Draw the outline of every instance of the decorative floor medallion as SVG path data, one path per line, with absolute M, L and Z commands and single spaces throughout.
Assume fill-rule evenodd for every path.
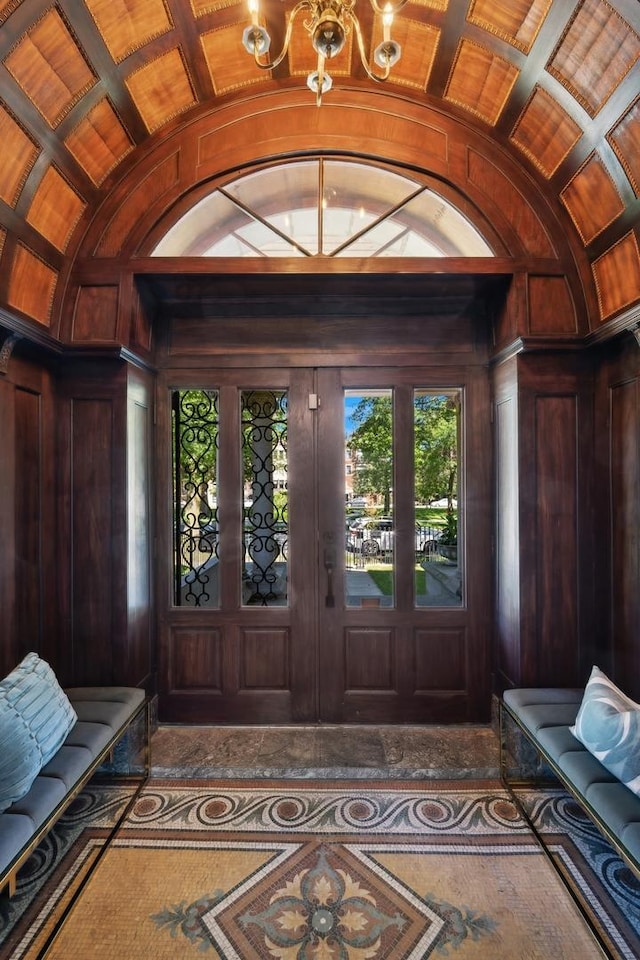
M 271 871 L 261 884 L 251 878 L 219 901 L 202 918 L 216 947 L 227 960 L 243 960 L 249 956 L 281 958 L 285 960 L 345 960 L 349 958 L 394 958 L 398 960 L 428 957 L 444 924 L 443 919 L 378 866 L 376 874 L 355 849 L 344 845 L 310 842 L 303 845 Z

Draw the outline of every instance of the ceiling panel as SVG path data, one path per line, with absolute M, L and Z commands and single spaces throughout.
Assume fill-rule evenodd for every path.
M 126 84 L 148 130 L 152 132 L 196 104 L 196 99 L 181 51 L 175 48 L 146 64 L 126 78 Z
M 561 198 L 569 212 L 584 243 L 588 244 L 624 211 L 624 203 L 599 155 L 593 155 L 561 193 Z M 598 197 L 598 202 L 594 204 L 594 197 Z
M 616 88 L 640 57 L 640 39 L 629 23 L 607 4 L 597 0 L 584 0 L 558 46 L 548 66 L 549 72 L 565 85 L 591 116 L 596 115 Z
M 636 195 L 640 195 L 640 98 L 632 106 L 611 131 L 608 138 L 622 165 L 628 176 Z
M 86 203 L 68 184 L 53 166 L 49 165 L 35 193 L 26 218 L 28 222 L 59 250 L 64 252 L 75 227 L 86 207 Z
M 76 41 L 57 9 L 53 8 L 46 13 L 26 34 L 5 59 L 5 65 L 20 86 L 52 127 L 56 127 L 73 106 L 96 82 L 96 78 L 87 63 Z
M 8 285 L 8 302 L 12 306 L 43 324 L 49 326 L 54 295 L 58 277 L 58 273 L 22 243 L 18 243 L 14 253 Z
M 551 0 L 472 0 L 467 17 L 469 21 L 487 30 L 526 53 L 530 50 L 547 13 L 551 5 Z
M 640 288 L 640 252 L 637 239 L 634 233 L 629 233 L 593 263 L 593 269 L 599 301 L 601 319 L 605 320 L 617 312 L 637 302 Z
M 446 93 L 446 98 L 475 113 L 492 126 L 496 123 L 519 73 L 518 69 L 503 58 L 494 54 L 486 48 L 469 41 L 462 41 L 459 47 Z
M 106 177 L 134 147 L 108 99 L 101 99 L 66 137 L 64 143 L 80 166 L 96 185 L 100 185 Z
M 10 206 L 14 207 L 28 175 L 40 151 L 12 116 L 0 106 L 0 142 L 3 146 L 0 167 L 0 198 Z
M 582 132 L 579 126 L 554 99 L 546 90 L 537 87 L 523 112 L 512 134 L 512 140 L 529 158 L 534 165 L 547 177 L 551 177 L 581 137 Z
M 84 0 L 97 25 L 114 60 L 120 62 L 133 52 L 171 29 L 173 25 L 164 0 Z

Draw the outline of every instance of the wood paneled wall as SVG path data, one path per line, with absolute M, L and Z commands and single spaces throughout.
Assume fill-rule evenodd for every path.
M 2 641 L 0 645 L 0 672 L 7 673 L 28 652 L 35 650 L 54 661 L 60 662 L 59 630 L 61 609 L 57 601 L 58 592 L 56 546 L 56 488 L 54 464 L 54 395 L 53 378 L 47 369 L 23 357 L 18 347 L 5 373 L 0 376 L 0 607 L 2 611 Z
M 592 659 L 602 646 L 595 592 L 601 576 L 595 529 L 595 491 L 593 378 L 590 359 L 578 352 L 560 355 L 527 354 L 515 356 L 496 368 L 494 377 L 496 474 L 496 632 L 499 685 L 580 685 L 585 680 Z
M 149 502 L 151 494 L 150 449 L 151 383 L 147 375 L 119 360 L 66 364 L 60 380 L 60 429 L 58 463 L 67 495 L 62 519 L 63 539 L 68 543 L 70 557 L 68 590 L 70 615 L 67 649 L 68 667 L 74 683 L 108 683 L 149 684 L 151 669 L 150 614 L 151 600 L 151 547 Z
M 640 698 L 640 345 L 628 333 L 604 351 L 596 382 L 597 438 L 595 457 L 603 496 L 595 506 L 598 525 L 598 546 L 607 562 L 597 587 L 599 602 L 606 604 L 606 619 L 601 628 L 608 641 L 607 657 L 602 669 L 609 669 L 613 678 L 635 699 Z
M 149 685 L 152 668 L 151 635 L 150 459 L 151 383 L 148 375 L 121 361 L 51 362 L 48 366 L 14 357 L 0 380 L 0 422 L 3 428 L 0 449 L 0 597 L 3 613 L 3 641 L 0 645 L 0 670 L 6 673 L 29 651 L 35 650 L 51 663 L 63 684 L 106 683 Z

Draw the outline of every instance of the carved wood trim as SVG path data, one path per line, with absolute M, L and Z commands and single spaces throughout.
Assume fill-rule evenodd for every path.
M 16 344 L 21 338 L 21 336 L 12 332 L 9 332 L 4 334 L 0 347 L 0 375 L 5 375 L 8 370 L 8 365 L 14 348 Z M 2 338 L 3 336 L 0 332 L 0 338 Z

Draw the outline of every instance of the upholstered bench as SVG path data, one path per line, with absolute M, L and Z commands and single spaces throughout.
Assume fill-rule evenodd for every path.
M 560 782 L 579 803 L 635 873 L 640 877 L 640 799 L 637 778 L 633 776 L 640 768 L 640 752 L 637 742 L 627 740 L 630 723 L 637 737 L 638 704 L 616 701 L 617 694 L 624 697 L 599 670 L 595 667 L 586 690 L 561 688 L 515 689 L 505 691 L 500 705 L 501 773 L 506 786 L 512 788 L 515 782 L 508 768 L 506 743 L 508 720 L 514 722 Z M 583 726 L 581 733 L 589 747 L 573 733 L 579 718 Z M 591 710 L 591 715 L 578 716 L 581 710 Z M 610 728 L 603 733 L 602 720 Z M 632 783 L 631 789 L 621 778 Z
M 127 687 L 83 687 L 60 690 L 50 666 L 31 653 L 0 685 L 0 799 L 0 891 L 7 887 L 10 897 L 15 892 L 17 872 L 31 853 L 100 766 L 113 757 L 114 748 L 137 719 L 144 723 L 144 760 L 139 786 L 147 776 L 149 764 L 149 705 L 144 690 Z M 25 753 L 30 754 L 28 763 L 21 769 Z

